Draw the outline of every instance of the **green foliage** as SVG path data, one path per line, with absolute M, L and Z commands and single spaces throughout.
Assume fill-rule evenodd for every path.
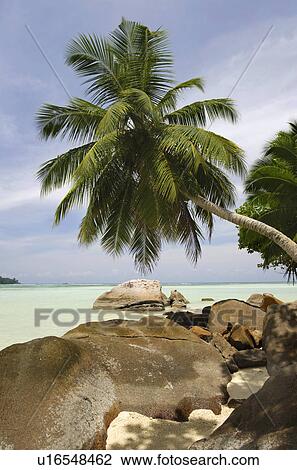
M 59 223 L 73 207 L 86 206 L 86 212 L 80 225 L 79 240 L 84 245 L 100 241 L 104 249 L 112 255 L 119 255 L 129 250 L 139 270 L 151 270 L 158 259 L 164 242 L 175 242 L 183 245 L 190 260 L 195 263 L 201 252 L 200 240 L 204 238 L 202 228 L 211 235 L 213 224 L 212 215 L 199 208 L 193 201 L 198 194 L 224 207 L 234 204 L 235 190 L 227 174 L 243 175 L 245 171 L 244 153 L 234 143 L 206 129 L 208 124 L 218 118 L 236 122 L 237 114 L 232 100 L 226 98 L 198 101 L 178 109 L 176 103 L 184 90 L 193 89 L 203 93 L 204 83 L 201 78 L 194 78 L 178 84 L 174 84 L 172 55 L 168 47 L 167 33 L 163 30 L 151 31 L 140 23 L 125 20 L 106 38 L 100 38 L 95 35 L 81 35 L 67 46 L 66 61 L 84 81 L 91 102 L 75 98 L 66 106 L 43 105 L 36 117 L 40 133 L 45 139 L 61 137 L 79 143 L 77 147 L 43 164 L 38 173 L 42 195 L 68 184 L 70 189 L 57 208 L 54 222 Z
M 295 241 L 297 241 L 297 207 L 296 203 L 297 197 L 297 128 L 296 123 L 291 123 L 289 132 L 279 132 L 274 139 L 265 146 L 263 157 L 254 164 L 246 180 L 245 189 L 248 195 L 247 201 L 238 209 L 239 213 L 261 221 L 274 227 Z M 277 245 L 266 238 L 244 228 L 239 228 L 239 248 L 245 248 L 250 252 L 259 252 L 263 261 L 260 266 L 264 269 L 270 268 L 283 270 L 288 280 L 296 280 L 297 266 Z

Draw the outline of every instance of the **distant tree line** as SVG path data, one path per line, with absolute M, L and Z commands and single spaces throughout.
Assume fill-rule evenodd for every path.
M 0 275 L 0 284 L 20 284 L 20 282 L 15 278 L 1 277 Z

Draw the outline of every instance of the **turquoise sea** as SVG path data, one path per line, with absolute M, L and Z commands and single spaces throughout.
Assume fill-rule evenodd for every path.
M 96 297 L 114 286 L 110 285 L 0 285 L 0 350 L 14 343 L 24 342 L 39 337 L 52 335 L 61 336 L 68 330 L 74 327 L 74 323 L 83 323 L 90 319 L 94 321 L 98 320 L 98 312 L 86 312 L 92 305 Z M 228 298 L 236 298 L 245 300 L 253 293 L 270 292 L 284 301 L 297 300 L 297 287 L 283 283 L 250 284 L 246 283 L 227 283 L 229 284 L 169 285 L 163 285 L 163 291 L 169 296 L 171 289 L 177 289 L 183 293 L 191 303 L 188 308 L 200 308 L 213 302 L 202 302 L 201 298 L 210 297 L 216 301 Z M 40 326 L 36 325 L 35 309 L 45 309 L 40 314 L 49 317 L 40 320 Z M 108 319 L 117 317 L 119 312 L 104 312 L 104 317 L 99 319 Z M 54 316 L 48 312 L 57 312 Z M 136 316 L 130 312 L 130 318 Z

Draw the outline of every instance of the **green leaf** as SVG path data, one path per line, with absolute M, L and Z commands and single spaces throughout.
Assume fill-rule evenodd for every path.
M 193 78 L 184 82 L 182 82 L 168 90 L 166 94 L 161 98 L 158 104 L 158 108 L 159 108 L 162 114 L 167 113 L 175 109 L 176 107 L 178 96 L 184 91 L 188 89 L 197 89 L 200 91 L 204 92 L 204 80 L 198 77 L 197 78 Z
M 216 119 L 220 118 L 231 121 L 233 124 L 238 120 L 238 115 L 235 109 L 233 100 L 226 98 L 219 99 L 215 99 L 196 102 L 192 103 L 164 116 L 169 124 L 179 124 L 189 126 L 205 127 L 208 122 L 212 122 Z
M 45 104 L 42 106 L 37 114 L 37 123 L 41 137 L 45 139 L 56 138 L 59 134 L 63 138 L 67 137 L 72 141 L 80 141 L 93 140 L 100 122 L 105 114 L 105 110 L 87 101 L 77 98 L 73 98 L 68 106 L 58 106 L 49 104 Z

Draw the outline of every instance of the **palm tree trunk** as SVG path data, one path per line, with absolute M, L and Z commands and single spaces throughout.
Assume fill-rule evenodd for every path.
M 232 212 L 217 205 L 207 200 L 200 196 L 196 196 L 192 198 L 193 202 L 203 209 L 208 211 L 215 215 L 234 224 L 256 232 L 261 235 L 265 236 L 276 244 L 281 248 L 291 257 L 293 261 L 297 262 L 297 244 L 291 239 L 276 229 L 264 223 L 246 216 Z

